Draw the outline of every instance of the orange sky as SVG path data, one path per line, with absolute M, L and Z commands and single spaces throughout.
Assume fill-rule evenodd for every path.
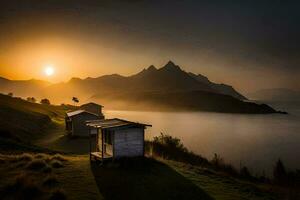
M 282 76 L 282 72 L 274 70 L 272 74 L 269 73 L 267 78 L 262 74 L 268 74 L 268 70 L 260 70 L 261 76 L 257 76 L 257 72 L 245 69 L 223 70 L 232 63 L 221 59 L 211 60 L 209 53 L 199 56 L 192 53 L 188 55 L 185 51 L 163 53 L 159 56 L 155 54 L 147 52 L 147 55 L 140 53 L 135 49 L 129 49 L 128 52 L 115 48 L 110 49 L 102 46 L 77 40 L 72 40 L 65 38 L 50 37 L 43 36 L 43 37 L 34 39 L 29 37 L 16 45 L 8 47 L 5 52 L 0 53 L 0 76 L 12 79 L 40 79 L 55 82 L 66 81 L 73 77 L 78 77 L 82 78 L 91 77 L 96 77 L 107 74 L 118 73 L 122 75 L 130 75 L 138 72 L 144 68 L 153 64 L 158 67 L 160 67 L 171 59 L 177 64 L 181 66 L 183 70 L 190 71 L 208 76 L 209 80 L 230 84 L 239 90 L 246 92 L 257 89 L 257 84 L 268 85 L 276 79 L 279 84 L 285 80 L 278 80 L 279 74 Z M 55 74 L 50 77 L 46 76 L 44 72 L 46 66 L 51 65 L 55 68 Z M 255 81 L 252 80 L 255 76 Z
M 148 2 L 141 1 L 143 5 L 127 3 L 111 5 L 90 6 L 86 4 L 80 7 L 66 4 L 42 6 L 38 9 L 32 8 L 25 5 L 18 4 L 18 10 L 13 3 L 11 9 L 0 8 L 3 18 L 0 17 L 0 76 L 12 79 L 40 79 L 55 82 L 66 81 L 73 77 L 87 78 L 116 73 L 123 75 L 131 75 L 153 64 L 158 68 L 170 60 L 181 66 L 184 70 L 203 74 L 213 81 L 232 85 L 241 92 L 246 93 L 258 89 L 284 87 L 292 89 L 299 89 L 299 59 L 294 52 L 285 52 L 283 48 L 276 48 L 276 40 L 268 35 L 264 35 L 268 30 L 261 30 L 264 24 L 258 24 L 257 15 L 250 16 L 237 13 L 239 17 L 229 15 L 234 13 L 221 10 L 228 7 L 220 7 L 222 15 L 216 15 L 212 12 L 208 12 L 212 5 L 197 8 L 193 5 L 177 6 L 175 3 L 168 13 L 164 12 L 169 5 L 151 4 Z M 53 65 L 56 73 L 50 77 L 45 76 L 44 69 L 48 65 Z M 258 26 L 256 30 L 249 30 L 252 25 Z M 178 17 L 179 10 L 184 18 Z M 238 8 L 243 8 L 247 12 L 248 6 Z M 203 13 L 198 11 L 203 8 Z

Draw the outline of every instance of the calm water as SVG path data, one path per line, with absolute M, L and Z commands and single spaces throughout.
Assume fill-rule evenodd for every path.
M 227 161 L 237 166 L 241 163 L 247 166 L 254 172 L 260 173 L 265 171 L 268 175 L 278 157 L 282 159 L 288 168 L 296 168 L 300 169 L 300 110 L 293 108 L 293 110 L 284 109 L 292 113 L 287 115 L 271 114 L 273 115 L 252 115 L 226 114 L 202 112 L 151 112 L 129 111 L 106 111 L 106 117 L 109 118 L 117 117 L 154 125 L 146 130 L 146 138 L 150 139 L 160 134 L 160 132 L 166 133 L 181 139 L 185 146 L 196 153 L 212 158 L 214 153 L 218 153 Z

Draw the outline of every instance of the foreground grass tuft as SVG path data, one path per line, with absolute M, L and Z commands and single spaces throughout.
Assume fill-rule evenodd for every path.
M 50 165 L 54 168 L 60 168 L 64 167 L 63 163 L 57 160 L 52 160 L 50 163 Z
M 43 153 L 39 153 L 35 155 L 34 158 L 39 159 L 43 159 L 47 160 L 49 157 L 49 155 Z
M 33 156 L 32 155 L 27 153 L 25 153 L 21 154 L 19 157 L 18 155 L 18 160 L 21 161 L 26 161 L 27 162 L 33 160 Z
M 54 154 L 56 155 L 52 156 L 52 160 L 57 160 L 63 162 L 67 161 L 67 159 L 61 155 L 59 154 Z
M 23 153 L 19 155 L 7 154 L 0 154 L 0 162 L 4 162 L 0 167 L 0 172 L 7 172 L 7 174 L 3 175 L 5 179 L 1 182 L 2 177 L 0 177 L 0 199 L 41 199 L 62 200 L 67 199 L 65 192 L 60 187 L 60 181 L 62 177 L 60 177 L 56 170 L 56 168 L 64 167 L 64 163 L 68 160 L 63 156 L 58 154 L 52 155 L 42 153 L 34 154 Z
M 43 193 L 42 189 L 35 183 L 34 182 L 29 176 L 25 174 L 20 174 L 22 175 L 17 176 L 14 182 L 11 184 L 5 187 L 2 192 L 5 198 L 6 197 L 13 195 L 15 197 L 12 199 L 33 199 L 39 196 Z
M 23 162 L 27 162 L 32 160 L 33 158 L 33 156 L 32 155 L 27 153 L 22 153 L 24 154 L 18 155 L 7 156 L 7 159 L 12 163 Z
M 40 159 L 36 159 L 36 160 L 31 161 L 27 166 L 26 168 L 33 171 L 40 171 L 47 167 L 48 167 L 48 165 L 45 161 L 45 160 Z

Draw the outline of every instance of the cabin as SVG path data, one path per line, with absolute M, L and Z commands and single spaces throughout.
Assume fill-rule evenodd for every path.
M 67 112 L 65 118 L 66 131 L 71 135 L 74 136 L 89 137 L 89 129 L 86 125 L 86 122 L 90 120 L 100 120 L 104 118 L 100 117 L 97 115 L 84 110 L 76 110 L 78 111 Z
M 116 118 L 112 119 L 88 121 L 86 126 L 90 127 L 90 159 L 100 160 L 121 158 L 124 157 L 137 157 L 144 156 L 144 151 L 145 147 L 144 144 L 145 128 L 152 125 L 143 124 L 135 122 L 132 122 Z M 93 145 L 91 140 L 95 140 L 95 145 Z
M 102 110 L 103 106 L 92 102 L 86 104 L 84 104 L 80 106 L 80 109 L 83 110 L 88 111 L 86 112 L 92 113 L 97 115 L 102 119 L 104 119 L 104 114 L 103 116 Z

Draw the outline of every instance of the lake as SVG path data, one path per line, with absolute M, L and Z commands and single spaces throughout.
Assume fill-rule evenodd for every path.
M 285 109 L 286 107 L 277 105 L 280 109 L 290 111 L 289 115 L 274 114 L 262 115 L 228 114 L 205 112 L 154 112 L 132 111 L 114 111 L 110 110 L 105 112 L 106 118 L 111 118 L 115 117 L 154 125 L 146 130 L 146 139 L 151 139 L 162 132 L 180 138 L 184 144 L 189 150 L 202 155 L 208 158 L 212 158 L 214 153 L 221 155 L 225 161 L 234 164 L 237 168 L 241 164 L 247 166 L 253 172 L 260 174 L 264 172 L 270 174 L 275 162 L 280 158 L 289 169 L 300 169 L 300 136 L 299 132 L 300 128 L 300 109 Z

